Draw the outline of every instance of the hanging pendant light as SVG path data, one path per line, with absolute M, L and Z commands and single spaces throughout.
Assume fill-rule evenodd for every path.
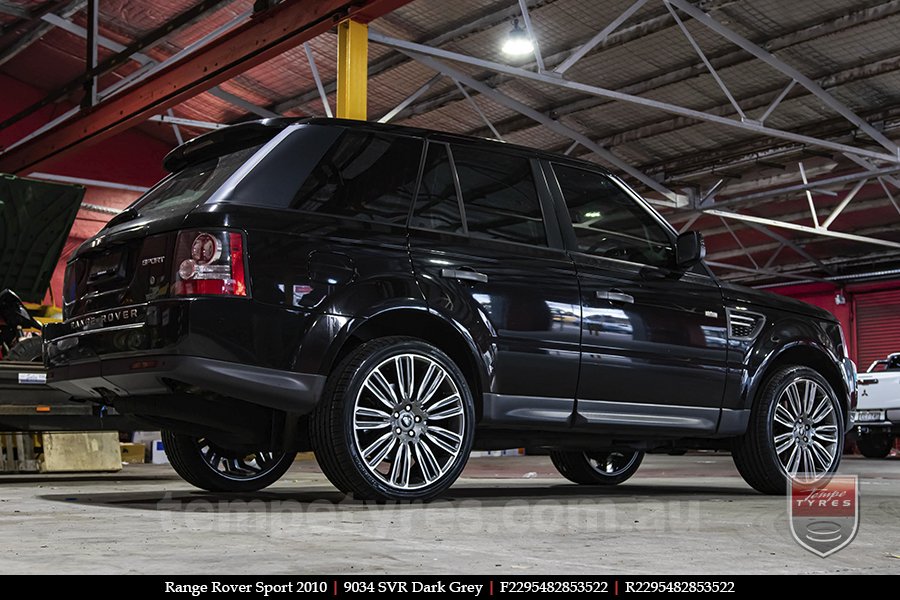
M 502 53 L 512 56 L 523 56 L 534 52 L 534 48 L 533 43 L 526 31 L 520 28 L 518 19 L 514 19 L 514 27 L 508 34 L 502 48 Z

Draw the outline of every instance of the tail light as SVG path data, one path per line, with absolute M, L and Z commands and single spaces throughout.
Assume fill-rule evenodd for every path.
M 173 293 L 177 296 L 212 295 L 247 296 L 247 285 L 244 258 L 244 241 L 242 233 L 218 231 L 194 231 L 181 231 L 177 237 L 174 263 L 175 267 Z

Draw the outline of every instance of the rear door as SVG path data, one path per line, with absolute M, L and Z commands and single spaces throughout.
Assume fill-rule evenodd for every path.
M 580 284 L 583 311 L 582 364 L 578 390 L 577 413 L 589 424 L 617 428 L 629 427 L 654 430 L 713 431 L 717 426 L 724 391 L 727 350 L 726 319 L 720 287 L 700 266 L 685 273 L 672 269 L 674 234 L 615 179 L 602 173 L 567 165 L 555 164 L 551 166 L 573 226 L 568 232 Z
M 481 147 L 430 141 L 410 229 L 410 246 L 414 269 L 429 306 L 466 329 L 484 351 L 483 360 L 489 364 L 490 388 L 485 390 L 485 421 L 498 425 L 533 426 L 566 425 L 573 409 L 579 365 L 580 310 L 574 265 L 563 250 L 558 227 L 539 165 L 525 155 L 485 150 Z

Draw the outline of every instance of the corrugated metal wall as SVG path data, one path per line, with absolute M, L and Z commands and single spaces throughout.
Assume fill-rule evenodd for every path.
M 853 297 L 855 312 L 857 351 L 857 362 L 860 370 L 865 370 L 873 361 L 884 358 L 889 354 L 900 351 L 900 289 L 858 294 Z

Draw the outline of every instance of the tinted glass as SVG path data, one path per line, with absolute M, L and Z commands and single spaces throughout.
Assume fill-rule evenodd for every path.
M 325 154 L 307 178 L 293 199 L 292 205 L 295 209 L 400 225 L 405 225 L 416 182 L 422 143 L 416 139 L 348 130 Z
M 656 220 L 613 180 L 602 174 L 568 166 L 554 165 L 554 169 L 562 190 L 574 227 L 579 250 L 585 253 L 657 266 L 667 266 L 671 264 L 673 252 L 671 242 L 664 229 Z
M 187 167 L 166 179 L 134 203 L 131 208 L 141 215 L 152 214 L 163 214 L 167 215 L 186 214 L 207 200 L 242 165 L 261 147 L 253 146 L 210 159 Z
M 412 222 L 412 226 L 457 233 L 464 233 L 457 194 L 446 146 L 439 143 L 429 143 L 419 191 L 416 200 L 416 209 Z
M 460 146 L 452 146 L 451 149 L 459 180 L 469 236 L 537 245 L 546 245 L 546 235 L 529 159 Z

